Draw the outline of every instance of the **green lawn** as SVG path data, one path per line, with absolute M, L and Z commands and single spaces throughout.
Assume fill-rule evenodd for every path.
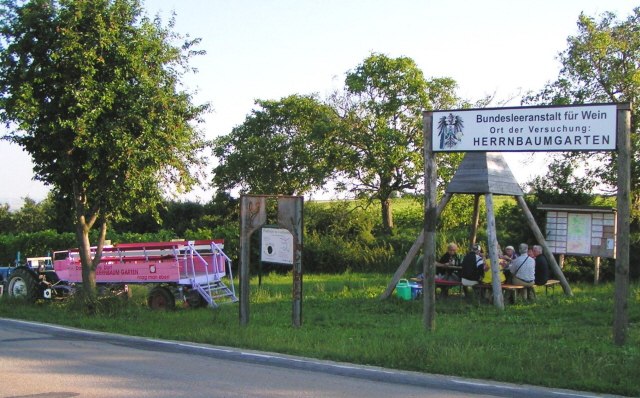
M 574 297 L 566 297 L 559 288 L 548 296 L 539 289 L 536 302 L 508 305 L 502 313 L 491 306 L 455 296 L 437 300 L 436 330 L 429 332 L 423 328 L 422 301 L 401 301 L 395 297 L 382 301 L 377 298 L 391 278 L 387 274 L 304 275 L 303 324 L 298 330 L 291 325 L 291 276 L 272 275 L 264 277 L 261 288 L 252 280 L 250 323 L 246 328 L 239 325 L 238 304 L 226 304 L 217 309 L 180 309 L 170 312 L 153 312 L 143 306 L 145 292 L 142 288 L 134 289 L 134 299 L 125 304 L 113 299 L 103 301 L 100 316 L 82 316 L 64 302 L 24 305 L 6 301 L 0 302 L 0 316 L 27 319 L 111 332 L 237 347 L 424 372 L 634 396 L 640 396 L 640 382 L 636 374 L 640 368 L 640 344 L 639 319 L 640 285 L 632 284 L 629 305 L 630 324 L 627 344 L 621 348 L 612 343 L 613 285 L 572 285 Z

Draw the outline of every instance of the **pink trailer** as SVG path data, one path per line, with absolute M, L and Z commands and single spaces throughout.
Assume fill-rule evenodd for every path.
M 217 308 L 216 300 L 236 302 L 230 259 L 223 251 L 223 240 L 198 240 L 190 241 L 123 243 L 105 247 L 100 262 L 96 270 L 96 284 L 103 285 L 156 284 L 149 294 L 149 305 L 153 308 L 170 308 L 175 306 L 175 295 L 179 295 L 192 306 L 208 305 Z M 70 283 L 82 283 L 82 269 L 78 249 L 54 252 L 54 269 L 60 280 Z M 228 286 L 223 281 L 224 277 L 228 282 Z

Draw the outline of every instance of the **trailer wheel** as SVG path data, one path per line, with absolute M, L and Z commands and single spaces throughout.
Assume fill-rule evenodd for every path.
M 148 305 L 151 309 L 156 310 L 173 310 L 175 307 L 175 298 L 171 291 L 167 288 L 162 286 L 159 286 L 152 288 L 148 295 Z
M 186 295 L 185 299 L 190 308 L 198 308 L 203 307 L 207 305 L 206 301 L 198 291 L 194 289 L 188 291 Z
M 36 278 L 28 271 L 24 269 L 17 269 L 10 276 L 7 284 L 7 288 L 9 297 L 21 299 L 30 302 L 35 302 L 38 296 L 38 284 Z

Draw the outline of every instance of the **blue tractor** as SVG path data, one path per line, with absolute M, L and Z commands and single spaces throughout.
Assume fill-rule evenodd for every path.
M 51 287 L 59 282 L 59 280 L 54 270 L 51 257 L 33 257 L 27 258 L 24 264 L 20 264 L 20 253 L 18 253 L 14 265 L 6 267 L 0 267 L 0 296 L 5 294 L 10 297 L 19 298 L 29 301 L 34 301 L 39 298 L 43 298 L 50 299 L 54 293 Z

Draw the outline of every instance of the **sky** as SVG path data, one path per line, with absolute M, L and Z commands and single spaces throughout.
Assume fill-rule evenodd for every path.
M 207 138 L 228 134 L 232 128 L 242 123 L 253 108 L 255 99 L 276 100 L 292 94 L 317 94 L 322 98 L 343 87 L 345 73 L 355 68 L 373 52 L 395 57 L 404 56 L 412 58 L 427 77 L 451 77 L 458 83 L 460 97 L 474 101 L 493 94 L 498 102 L 518 107 L 520 96 L 529 91 L 537 92 L 548 82 L 556 79 L 561 66 L 556 56 L 566 48 L 567 37 L 577 34 L 577 21 L 581 12 L 598 19 L 603 12 L 611 11 L 624 20 L 638 4 L 627 0 L 298 0 L 142 0 L 148 16 L 159 15 L 166 23 L 175 12 L 175 31 L 202 40 L 198 48 L 205 50 L 207 55 L 195 57 L 192 63 L 198 70 L 198 74 L 186 76 L 183 82 L 188 89 L 196 92 L 195 103 L 209 102 L 213 108 L 201 127 Z M 47 195 L 48 188 L 34 180 L 30 157 L 14 144 L 0 141 L 0 203 L 8 203 L 14 210 L 20 207 L 22 198 L 27 197 L 40 201 Z M 545 171 L 545 154 L 505 153 L 505 157 L 518 182 L 522 184 Z M 213 191 L 199 188 L 183 199 L 207 202 Z M 212 158 L 210 169 L 216 164 Z

